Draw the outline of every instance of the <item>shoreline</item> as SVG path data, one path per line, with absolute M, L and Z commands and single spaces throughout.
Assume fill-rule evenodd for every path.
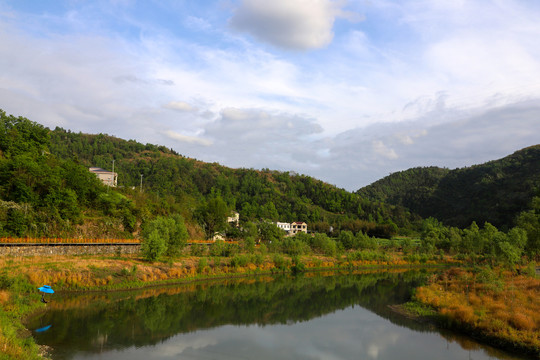
M 258 267 L 230 267 L 230 263 L 222 259 L 210 259 L 216 267 L 205 266 L 197 270 L 193 257 L 182 258 L 180 264 L 158 262 L 149 264 L 142 262 L 137 258 L 104 259 L 88 258 L 78 258 L 72 256 L 68 259 L 60 258 L 56 264 L 53 258 L 37 265 L 25 258 L 20 264 L 14 264 L 18 268 L 24 268 L 28 271 L 38 268 L 45 269 L 51 276 L 58 272 L 63 275 L 73 276 L 73 272 L 79 271 L 88 273 L 87 267 L 71 268 L 71 272 L 66 273 L 58 269 L 57 265 L 70 265 L 74 262 L 90 261 L 93 265 L 87 265 L 93 271 L 101 271 L 103 277 L 110 277 L 110 273 L 115 272 L 114 281 L 98 285 L 80 287 L 80 283 L 69 283 L 63 278 L 57 279 L 62 286 L 56 288 L 58 294 L 110 293 L 125 292 L 187 284 L 247 278 L 262 276 L 289 275 L 293 276 L 295 272 L 291 261 L 280 267 L 275 267 L 270 258 L 266 257 L 264 262 Z M 350 272 L 405 271 L 417 269 L 438 269 L 443 270 L 458 265 L 454 262 L 419 264 L 410 263 L 366 262 L 362 264 L 356 264 L 345 261 L 340 262 L 335 259 L 320 257 L 318 261 L 319 267 L 306 267 L 300 272 L 305 275 L 327 272 L 345 273 Z M 433 313 L 429 316 L 421 316 L 403 307 L 403 304 L 390 307 L 394 312 L 417 321 L 430 322 L 435 326 L 442 329 L 449 329 L 473 338 L 483 343 L 518 354 L 533 355 L 540 354 L 538 349 L 522 344 L 516 344 L 512 342 L 501 342 L 498 338 L 484 334 L 479 330 L 470 329 L 466 327 L 453 325 L 443 321 L 440 313 Z M 31 336 L 31 332 L 25 326 L 32 319 L 48 309 L 39 303 L 39 295 L 36 293 L 31 296 L 34 308 L 25 313 L 20 313 L 17 322 L 13 327 L 24 327 L 27 337 Z M 155 277 L 147 278 L 140 273 L 149 269 L 169 270 L 179 266 L 185 266 L 196 271 L 182 273 L 174 272 L 178 277 L 161 279 Z M 123 276 L 127 264 L 141 267 L 140 272 L 127 273 Z M 313 256 L 301 259 L 306 263 L 313 262 Z M 106 265 L 101 268 L 93 264 L 100 261 Z M 26 356 L 23 358 L 43 358 L 43 354 L 38 356 Z M 27 279 L 30 286 L 35 285 L 31 280 Z M 24 271 L 19 271 L 21 275 L 25 275 Z
M 485 334 L 479 331 L 476 331 L 467 326 L 459 326 L 457 325 L 449 326 L 442 315 L 438 313 L 430 307 L 420 303 L 419 304 L 427 307 L 425 309 L 434 313 L 428 315 L 424 314 L 420 314 L 408 308 L 407 305 L 415 301 L 403 304 L 389 305 L 388 307 L 394 312 L 402 316 L 417 322 L 429 324 L 435 328 L 448 330 L 471 338 L 479 342 L 510 353 L 519 355 L 534 356 L 540 356 L 540 349 L 508 341 L 504 341 L 503 339 Z

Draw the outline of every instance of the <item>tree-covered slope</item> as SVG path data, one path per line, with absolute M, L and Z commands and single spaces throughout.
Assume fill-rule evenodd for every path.
M 310 224 L 310 228 L 324 231 L 332 227 L 337 230 L 343 228 L 366 231 L 376 235 L 386 236 L 396 231 L 396 226 L 406 229 L 414 227 L 419 219 L 402 208 L 365 200 L 357 195 L 307 176 L 270 170 L 234 169 L 222 166 L 216 163 L 206 163 L 182 156 L 165 147 L 148 144 L 144 145 L 131 140 L 127 141 L 101 134 L 93 135 L 72 132 L 57 128 L 51 132 L 51 152 L 62 158 L 71 157 L 88 166 L 99 166 L 110 170 L 114 159 L 119 185 L 128 188 L 133 187 L 138 191 L 142 175 L 144 192 L 153 194 L 166 201 L 157 212 L 169 211 L 181 213 L 189 219 L 193 214 L 193 210 L 202 202 L 214 196 L 220 196 L 230 208 L 239 212 L 243 220 L 256 221 L 264 219 L 275 221 L 304 221 Z
M 224 202 L 229 210 L 239 211 L 242 221 L 258 222 L 264 220 L 289 222 L 306 221 L 310 229 L 318 231 L 341 230 L 363 231 L 371 235 L 388 237 L 400 230 L 404 232 L 419 228 L 420 219 L 403 208 L 372 201 L 307 176 L 269 170 L 233 169 L 214 163 L 206 163 L 182 156 L 166 147 L 123 140 L 107 135 L 90 135 L 57 128 L 53 131 L 25 118 L 8 115 L 0 110 L 0 236 L 68 236 L 85 237 L 138 236 L 141 225 L 159 216 L 182 215 L 192 237 L 202 236 L 203 223 L 199 212 L 217 199 Z M 114 159 L 114 171 L 118 173 L 118 188 L 109 189 L 98 181 L 87 169 L 95 165 L 111 171 Z
M 392 204 L 404 206 L 424 217 L 432 216 L 451 226 L 466 227 L 473 221 L 480 223 L 487 221 L 498 227 L 510 227 L 515 225 L 516 216 L 522 211 L 527 209 L 533 197 L 540 189 L 540 145 L 536 145 L 521 150 L 501 159 L 470 167 L 452 170 L 433 167 L 425 168 L 415 168 L 393 174 L 357 191 L 356 193 L 371 200 L 384 201 Z

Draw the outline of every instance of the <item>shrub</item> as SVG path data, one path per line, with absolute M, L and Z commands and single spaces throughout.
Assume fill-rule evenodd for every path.
M 243 248 L 245 252 L 249 253 L 253 253 L 255 249 L 255 241 L 254 237 L 250 236 L 248 236 L 243 242 Z
M 309 252 L 309 245 L 303 241 L 295 238 L 297 237 L 290 237 L 284 239 L 281 243 L 280 250 L 284 253 L 291 255 L 298 255 L 305 254 Z
M 245 267 L 250 261 L 250 256 L 248 255 L 236 255 L 231 259 L 230 264 L 233 267 L 238 267 L 236 266 Z
M 203 273 L 204 271 L 204 270 L 208 264 L 207 258 L 203 258 L 205 257 L 201 258 L 200 258 L 198 263 L 197 266 L 197 270 L 199 273 Z
M 210 246 L 209 250 L 209 254 L 212 256 L 225 256 L 226 246 L 227 244 L 222 240 L 217 240 Z
M 338 247 L 336 241 L 330 238 L 325 234 L 316 234 L 312 241 L 312 249 L 320 253 L 330 256 L 335 256 L 338 251 Z M 342 232 L 342 234 L 347 234 L 350 232 Z M 346 235 L 343 236 L 346 237 Z
M 199 244 L 195 243 L 194 242 L 191 246 L 190 251 L 191 255 L 194 256 L 200 257 L 201 256 L 206 252 L 206 245 Z
M 277 254 L 277 253 L 273 255 L 273 260 L 275 267 L 282 270 L 286 268 L 287 263 L 285 258 L 280 254 Z
M 293 256 L 292 259 L 292 269 L 291 267 L 292 272 L 296 274 L 296 273 L 303 272 L 306 270 L 306 266 L 301 260 L 299 256 Z
M 164 238 L 160 236 L 160 233 L 156 230 L 155 230 L 146 235 L 141 246 L 141 251 L 145 259 L 149 261 L 155 261 L 159 259 L 165 252 L 167 248 Z

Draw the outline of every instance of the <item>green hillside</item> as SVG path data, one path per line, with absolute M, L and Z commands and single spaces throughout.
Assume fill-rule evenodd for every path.
M 424 217 L 433 216 L 446 224 L 463 228 L 469 226 L 473 220 L 480 224 L 487 221 L 500 228 L 508 228 L 514 226 L 517 215 L 530 206 L 532 199 L 540 190 L 540 144 L 520 150 L 509 156 L 483 164 L 454 170 L 443 169 L 435 167 L 415 168 L 392 174 L 355 192 L 361 196 L 376 201 L 383 201 L 391 204 L 404 206 Z
M 227 209 L 239 211 L 242 222 L 258 222 L 264 220 L 289 222 L 306 221 L 310 229 L 323 232 L 344 230 L 363 231 L 371 235 L 389 237 L 399 232 L 410 232 L 419 228 L 420 218 L 399 207 L 371 201 L 308 176 L 268 170 L 234 169 L 185 157 L 166 147 L 123 140 L 103 134 L 95 135 L 76 133 L 59 128 L 52 131 L 35 122 L 0 111 L 0 236 L 41 236 L 122 237 L 138 236 L 142 224 L 160 215 L 180 214 L 185 220 L 192 238 L 204 237 L 200 212 L 207 204 L 224 202 Z M 111 171 L 113 158 L 118 178 L 118 188 L 108 188 L 102 184 L 87 169 L 94 165 Z M 141 174 L 143 185 L 140 191 Z

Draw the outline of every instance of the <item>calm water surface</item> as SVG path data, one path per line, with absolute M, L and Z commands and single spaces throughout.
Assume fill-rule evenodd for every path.
M 413 289 L 424 281 L 427 273 L 420 271 L 339 274 L 327 273 L 308 274 L 295 277 L 265 277 L 198 283 L 180 286 L 129 292 L 55 297 L 48 305 L 48 311 L 29 325 L 38 343 L 50 346 L 52 359 L 348 359 L 525 359 L 477 343 L 473 340 L 404 318 L 392 312 L 387 305 L 403 303 L 408 300 Z

